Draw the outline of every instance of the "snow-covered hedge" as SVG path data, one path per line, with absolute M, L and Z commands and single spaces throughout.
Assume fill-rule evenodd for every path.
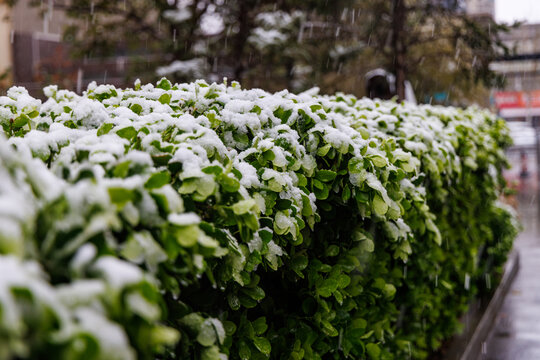
M 314 92 L 295 95 L 285 91 L 273 94 L 258 90 L 242 90 L 239 85 L 196 83 L 174 85 L 163 78 L 157 85 L 136 83 L 133 90 L 92 84 L 83 96 L 51 86 L 45 88 L 46 102 L 34 99 L 23 88 L 13 87 L 0 103 L 0 222 L 0 358 L 139 359 L 169 358 L 220 359 L 423 358 L 458 328 L 457 319 L 472 296 L 493 286 L 517 229 L 514 215 L 498 202 L 506 160 L 503 151 L 510 141 L 504 122 L 479 108 L 461 109 L 372 101 L 347 95 L 319 96 Z

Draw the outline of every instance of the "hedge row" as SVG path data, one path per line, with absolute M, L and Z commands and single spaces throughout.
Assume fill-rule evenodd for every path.
M 473 295 L 493 287 L 518 228 L 514 214 L 497 201 L 504 184 L 500 171 L 507 165 L 503 150 L 511 142 L 504 121 L 479 108 L 461 109 L 372 101 L 347 95 L 319 96 L 315 91 L 296 95 L 284 91 L 272 94 L 259 90 L 243 90 L 238 83 L 209 85 L 203 81 L 173 85 L 164 78 L 155 85 L 136 83 L 133 90 L 92 84 L 82 96 L 53 86 L 45 87 L 46 103 L 30 97 L 25 89 L 14 86 L 0 101 L 0 120 L 6 139 L 0 139 L 0 354 L 0 358 L 163 359 L 382 359 L 425 358 L 459 328 L 458 318 Z

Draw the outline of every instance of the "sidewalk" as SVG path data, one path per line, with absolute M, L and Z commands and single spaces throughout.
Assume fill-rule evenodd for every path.
M 535 177 L 534 176 L 525 181 L 518 196 L 520 217 L 525 229 L 517 238 L 514 247 L 519 252 L 521 267 L 512 285 L 496 318 L 492 329 L 483 348 L 482 360 L 531 360 L 540 359 L 540 217 L 538 194 Z

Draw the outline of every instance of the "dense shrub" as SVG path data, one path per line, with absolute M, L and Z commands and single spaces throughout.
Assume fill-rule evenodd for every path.
M 296 95 L 283 91 L 272 95 L 261 90 L 242 90 L 239 85 L 196 83 L 173 85 L 163 78 L 156 86 L 136 83 L 134 90 L 91 84 L 83 96 L 51 86 L 45 88 L 46 103 L 30 97 L 25 89 L 14 87 L 0 101 L 0 121 L 5 135 L 0 141 L 0 358 L 149 359 L 153 358 L 240 359 L 361 359 L 424 358 L 458 329 L 458 318 L 473 295 L 494 285 L 516 232 L 515 216 L 497 201 L 503 182 L 500 170 L 507 165 L 503 151 L 510 141 L 504 121 L 479 108 L 461 109 L 373 101 L 346 95 L 318 96 L 315 92 Z

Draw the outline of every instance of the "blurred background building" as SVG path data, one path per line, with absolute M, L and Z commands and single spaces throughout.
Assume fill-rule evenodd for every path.
M 45 1 L 17 0 L 12 7 L 0 2 L 0 15 L 5 20 L 0 23 L 0 77 L 5 71 L 4 92 L 7 84 L 13 84 L 26 87 L 32 95 L 40 97 L 44 85 L 53 83 L 65 88 L 80 92 L 92 81 L 123 86 L 127 85 L 125 73 L 126 65 L 130 60 L 126 55 L 116 54 L 107 57 L 75 56 L 73 46 L 70 42 L 70 35 L 65 33 L 66 29 L 70 26 L 87 27 L 85 21 L 71 17 L 66 12 L 71 0 L 51 0 Z M 0 92 L 2 87 L 0 82 Z
M 54 6 L 52 2 L 47 3 L 47 11 L 42 11 L 39 7 L 30 7 L 30 0 L 20 0 L 12 7 L 10 13 L 10 22 L 9 41 L 11 45 L 13 82 L 18 85 L 26 87 L 32 93 L 40 93 L 41 83 L 59 81 L 61 85 L 68 85 L 71 89 L 72 65 L 66 48 L 62 41 L 63 29 L 68 20 L 63 12 Z
M 0 21 L 0 89 L 8 86 L 11 82 L 10 71 L 12 67 L 12 59 L 10 37 L 9 35 L 11 31 L 11 23 L 9 19 L 10 8 L 4 3 L 0 2 L 0 19 L 5 19 L 4 21 Z
M 466 9 L 467 13 L 471 16 L 485 17 L 489 17 L 494 20 L 495 16 L 495 0 L 466 0 Z
M 501 116 L 512 121 L 526 121 L 536 126 L 540 125 L 540 24 L 525 24 L 502 36 L 503 41 L 511 48 L 515 50 L 515 54 L 502 57 L 490 65 L 492 70 L 503 75 L 506 81 L 503 89 L 494 93 L 495 105 Z

